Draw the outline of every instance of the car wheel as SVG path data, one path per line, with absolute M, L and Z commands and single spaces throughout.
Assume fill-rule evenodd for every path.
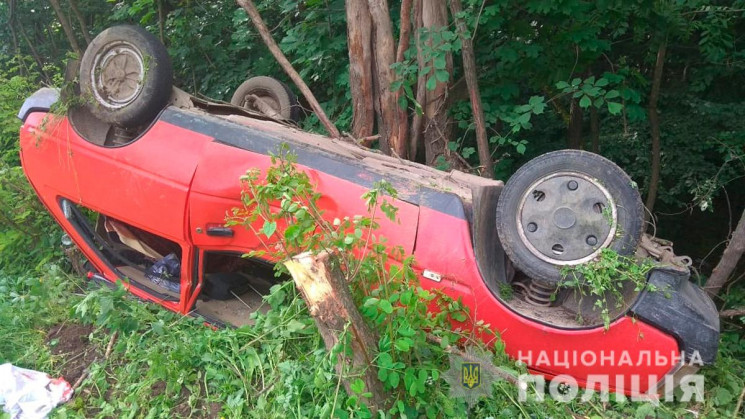
M 287 85 L 271 77 L 261 76 L 257 76 L 249 79 L 242 83 L 236 90 L 231 100 L 231 104 L 254 111 L 267 114 L 253 101 L 252 95 L 257 97 L 272 109 L 280 118 L 297 122 L 300 120 L 300 107 L 297 98 Z
M 123 126 L 134 126 L 146 124 L 153 120 L 166 105 L 171 95 L 173 76 L 171 63 L 165 48 L 157 38 L 142 28 L 130 25 L 122 25 L 108 28 L 95 37 L 86 50 L 81 61 L 79 82 L 83 97 L 94 116 L 107 123 Z
M 496 211 L 497 231 L 504 249 L 517 268 L 534 279 L 556 284 L 562 280 L 561 269 L 586 262 L 598 256 L 603 248 L 610 248 L 623 255 L 634 254 L 642 232 L 644 210 L 637 187 L 625 172 L 612 162 L 596 154 L 577 150 L 562 150 L 542 155 L 525 164 L 510 178 L 500 196 Z

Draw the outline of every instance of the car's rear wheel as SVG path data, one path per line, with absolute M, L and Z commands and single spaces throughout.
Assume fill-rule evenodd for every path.
M 537 157 L 520 168 L 509 180 L 500 196 L 496 211 L 497 227 L 502 247 L 518 269 L 534 279 L 550 283 L 561 282 L 561 268 L 580 264 L 596 258 L 604 248 L 610 248 L 623 255 L 633 254 L 640 239 L 643 225 L 643 206 L 636 186 L 626 173 L 612 162 L 596 154 L 577 150 L 560 150 Z
M 231 100 L 231 104 L 271 116 L 279 116 L 279 118 L 296 122 L 300 121 L 300 107 L 297 98 L 287 85 L 271 77 L 263 76 L 258 76 L 250 78 L 241 84 L 236 90 Z M 270 108 L 271 112 L 267 112 L 254 100 L 258 98 Z M 277 115 L 271 115 L 273 113 Z
M 80 86 L 83 97 L 92 114 L 102 121 L 119 126 L 137 126 L 146 124 L 153 120 L 166 105 L 170 97 L 172 88 L 172 66 L 166 50 L 157 38 L 142 28 L 130 25 L 121 25 L 109 28 L 100 33 L 89 45 L 82 58 L 80 68 Z

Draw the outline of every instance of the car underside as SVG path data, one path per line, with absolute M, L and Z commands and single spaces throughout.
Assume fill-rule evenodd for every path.
M 240 178 L 249 169 L 268 170 L 272 154 L 285 146 L 297 159 L 297 166 L 315 183 L 327 219 L 364 214 L 367 208 L 360 197 L 382 179 L 397 189 L 398 221 L 380 218 L 379 234 L 414 258 L 414 268 L 424 288 L 436 289 L 469 307 L 470 318 L 453 326 L 466 329 L 483 321 L 502 339 L 507 354 L 526 363 L 531 371 L 549 377 L 569 375 L 581 385 L 594 387 L 598 376 L 607 377 L 611 390 L 650 392 L 690 364 L 707 365 L 714 362 L 718 346 L 719 322 L 716 307 L 701 289 L 689 281 L 688 260 L 674 256 L 670 244 L 642 234 L 641 203 L 630 179 L 616 166 L 601 157 L 577 150 L 548 153 L 520 170 L 507 184 L 456 171 L 446 172 L 365 149 L 354 142 L 307 133 L 274 114 L 236 106 L 211 102 L 193 97 L 171 86 L 168 97 L 151 118 L 128 124 L 103 118 L 89 105 L 74 106 L 63 116 L 49 111 L 60 93 L 44 88 L 28 99 L 21 112 L 21 154 L 24 171 L 39 198 L 89 262 L 90 276 L 109 284 L 123 281 L 134 295 L 186 315 L 197 315 L 216 325 L 248 325 L 252 311 L 265 310 L 262 299 L 274 282 L 273 261 L 242 257 L 267 245 L 249 230 L 225 225 L 226 213 L 242 204 Z M 582 287 L 561 287 L 568 268 L 597 258 L 604 249 L 655 262 L 646 279 L 657 291 L 626 283 L 618 294 L 595 295 L 584 292 Z M 605 320 L 596 302 L 607 298 L 609 311 Z M 260 109 L 271 101 L 251 96 Z M 394 264 L 402 257 L 391 254 Z

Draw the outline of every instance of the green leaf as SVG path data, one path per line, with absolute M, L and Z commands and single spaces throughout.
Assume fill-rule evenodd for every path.
M 435 75 L 437 81 L 442 82 L 447 82 L 449 80 L 450 74 L 445 70 L 436 70 Z
M 568 83 L 565 81 L 560 81 L 555 84 L 557 89 L 564 90 L 570 87 L 569 83 Z
M 592 105 L 592 100 L 586 95 L 585 95 L 580 99 L 579 104 L 581 108 L 587 108 Z
M 393 308 L 390 302 L 391 301 L 385 300 L 387 299 L 383 299 L 379 301 L 378 306 L 382 311 L 388 314 L 392 314 Z
M 434 59 L 434 68 L 437 70 L 442 70 L 446 68 L 446 63 L 447 65 L 445 53 L 437 56 Z
M 616 115 L 620 114 L 624 106 L 620 103 L 614 102 L 608 102 L 607 104 L 609 113 L 613 114 L 611 115 Z
M 435 78 L 436 77 L 431 77 L 429 78 L 428 78 L 425 85 L 427 90 L 431 91 L 435 90 L 437 82 Z
M 285 326 L 285 330 L 291 333 L 299 331 L 305 328 L 306 326 L 305 324 L 297 320 L 293 319 Z
M 516 145 L 516 151 L 520 154 L 524 154 L 526 150 L 526 145 L 521 143 L 520 143 Z
M 413 342 L 410 338 L 400 338 L 395 341 L 394 346 L 396 349 L 402 352 L 407 352 L 409 351 L 411 347 Z
M 610 90 L 604 96 L 606 100 L 615 98 L 619 96 L 621 96 L 620 95 L 619 91 L 615 90 Z
M 397 371 L 393 371 L 388 374 L 388 382 L 391 387 L 395 389 L 396 388 L 400 382 L 400 375 Z
M 365 387 L 365 384 L 363 380 L 359 378 L 355 379 L 350 385 L 350 387 L 354 393 L 360 394 L 364 391 Z
M 273 235 L 276 230 L 277 226 L 276 222 L 270 221 L 266 220 L 268 221 L 265 221 L 261 231 L 266 237 L 269 237 Z

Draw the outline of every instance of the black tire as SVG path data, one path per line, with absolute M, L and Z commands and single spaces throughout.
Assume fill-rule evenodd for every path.
M 562 280 L 561 267 L 575 265 L 594 259 L 602 248 L 610 248 L 622 255 L 632 255 L 635 251 L 642 233 L 644 208 L 636 185 L 625 172 L 612 162 L 596 154 L 577 150 L 561 150 L 539 156 L 521 167 L 508 181 L 500 195 L 496 211 L 497 231 L 504 250 L 517 268 L 535 280 L 556 284 Z
M 242 83 L 236 90 L 231 100 L 231 104 L 255 111 L 260 112 L 260 109 L 255 109 L 248 104 L 247 97 L 250 95 L 255 95 L 264 100 L 284 119 L 296 122 L 300 121 L 300 107 L 297 98 L 287 85 L 271 77 L 263 76 L 258 76 L 249 79 Z
M 173 73 L 171 63 L 165 48 L 156 37 L 139 26 L 121 25 L 108 28 L 95 37 L 86 50 L 81 61 L 79 81 L 82 95 L 93 115 L 104 122 L 121 126 L 139 126 L 151 122 L 167 104 L 171 95 L 173 80 Z

